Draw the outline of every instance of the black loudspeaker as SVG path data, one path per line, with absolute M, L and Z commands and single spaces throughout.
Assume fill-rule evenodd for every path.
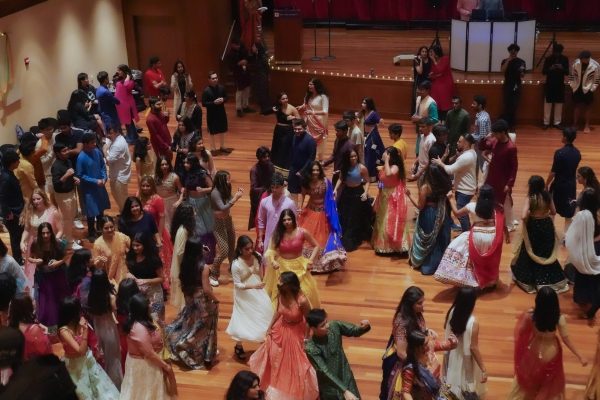
M 427 0 L 428 5 L 432 8 L 437 9 L 439 9 L 441 6 L 442 0 Z
M 561 11 L 565 9 L 565 0 L 550 0 L 549 3 L 550 9 L 554 11 Z

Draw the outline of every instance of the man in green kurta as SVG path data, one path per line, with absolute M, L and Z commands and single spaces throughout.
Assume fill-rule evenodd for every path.
M 369 321 L 365 320 L 360 322 L 360 326 L 341 321 L 328 321 L 326 312 L 322 309 L 312 309 L 306 318 L 311 331 L 312 337 L 305 342 L 305 350 L 308 358 L 316 371 L 321 399 L 332 400 L 358 400 L 360 396 L 354 377 L 342 346 L 342 336 L 355 337 L 361 336 L 371 329 Z

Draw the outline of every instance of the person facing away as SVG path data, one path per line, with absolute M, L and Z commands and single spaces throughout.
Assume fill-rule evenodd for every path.
M 317 377 L 321 399 L 334 400 L 358 400 L 360 396 L 357 385 L 342 346 L 342 336 L 358 337 L 370 331 L 371 327 L 368 320 L 361 321 L 359 326 L 346 322 L 334 320 L 329 321 L 324 309 L 312 309 L 308 314 L 306 319 L 312 336 L 305 343 L 305 350 L 309 360 L 317 372 Z

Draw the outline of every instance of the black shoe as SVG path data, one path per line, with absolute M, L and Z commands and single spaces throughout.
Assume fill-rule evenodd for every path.
M 254 113 L 257 111 L 249 107 L 247 107 L 243 109 L 243 112 L 246 113 Z
M 237 110 L 236 114 L 238 118 L 239 117 L 243 117 L 244 116 L 244 112 L 241 110 Z
M 564 128 L 565 127 L 561 124 L 556 124 L 553 126 L 556 130 L 557 129 L 562 131 Z
M 546 124 L 545 123 L 542 127 L 543 130 L 547 130 L 549 127 L 550 126 Z
M 222 147 L 218 150 L 222 153 L 226 154 L 230 154 L 233 150 L 234 149 Z
M 246 359 L 246 355 L 244 350 L 242 346 L 235 345 L 234 350 L 236 357 L 241 360 L 245 360 Z
M 262 115 L 269 115 L 274 113 L 275 112 L 271 109 L 266 109 L 268 110 L 263 110 L 259 113 Z

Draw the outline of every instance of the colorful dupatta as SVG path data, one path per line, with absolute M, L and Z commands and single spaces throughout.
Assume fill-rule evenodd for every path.
M 514 355 L 515 373 L 517 381 L 521 390 L 526 394 L 526 398 L 536 400 L 554 399 L 564 392 L 565 386 L 565 379 L 562 360 L 562 348 L 558 337 L 554 336 L 554 340 L 557 347 L 556 355 L 551 359 L 545 362 L 540 356 L 540 346 L 548 341 L 541 342 L 536 340 L 536 331 L 533 323 L 532 314 L 526 311 L 520 318 L 516 325 L 514 337 L 515 343 Z
M 310 101 L 304 104 L 305 113 L 304 116 L 307 126 L 307 131 L 316 142 L 318 144 L 325 138 L 327 137 L 327 128 L 324 124 L 322 120 L 318 116 L 314 114 L 315 110 L 312 106 Z M 313 111 L 312 115 L 305 112 L 309 110 Z
M 337 210 L 337 204 L 333 192 L 333 187 L 332 182 L 328 179 L 326 179 L 326 191 L 324 199 L 324 209 L 330 228 L 330 233 L 327 242 L 323 251 L 323 257 L 330 253 L 335 253 L 342 252 L 345 260 L 345 251 L 341 241 L 342 231 Z
M 403 239 L 404 230 L 406 222 L 407 210 L 407 203 L 405 193 L 405 183 L 400 179 L 392 194 L 388 198 L 388 211 L 387 226 L 385 227 L 387 236 L 392 248 L 397 246 L 401 247 Z
M 474 225 L 471 229 L 469 235 L 469 256 L 473 266 L 473 271 L 480 288 L 486 287 L 496 282 L 499 276 L 499 266 L 502 250 L 504 235 L 504 214 L 497 209 L 495 212 L 495 225 L 496 233 L 491 247 L 484 253 L 480 253 L 476 247 L 473 239 Z
M 416 267 L 420 267 L 434 247 L 439 233 L 444 222 L 444 219 L 446 215 L 447 199 L 444 197 L 438 201 L 436 218 L 434 223 L 434 227 L 430 233 L 425 233 L 419 223 L 416 225 L 411 248 L 409 261 L 411 266 Z M 420 219 L 424 213 L 420 213 L 419 217 Z

